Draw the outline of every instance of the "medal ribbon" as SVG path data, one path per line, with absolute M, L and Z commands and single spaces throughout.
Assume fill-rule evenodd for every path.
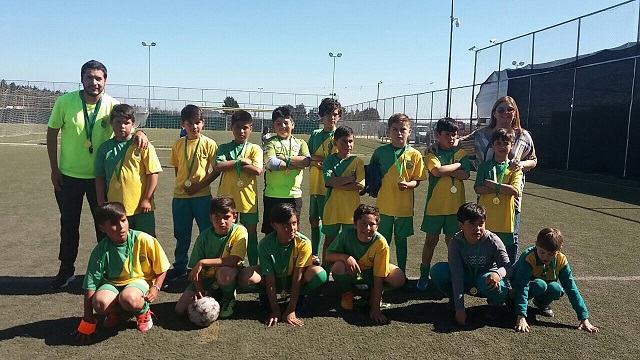
M 556 259 L 554 259 L 551 263 L 550 265 L 553 271 L 553 279 L 551 280 L 555 280 L 556 278 Z M 541 275 L 544 280 L 547 280 L 547 275 L 548 269 L 547 265 L 543 263 L 543 270 L 542 275 Z
M 406 146 L 398 150 L 394 150 L 394 159 L 395 165 L 400 177 L 402 177 L 404 161 L 401 163 L 398 161 L 399 157 L 403 154 L 406 149 Z
M 85 134 L 87 139 L 91 144 L 89 148 L 89 153 L 93 153 L 92 134 L 95 123 L 101 104 L 102 97 L 98 100 L 93 111 L 91 118 L 89 117 L 86 102 L 84 98 L 84 92 L 80 92 L 80 96 L 83 108 L 84 119 L 85 123 L 85 128 L 84 126 Z
M 498 196 L 501 185 L 504 179 L 504 175 L 506 174 L 506 170 L 509 165 L 508 161 L 503 164 L 495 164 L 497 165 L 493 167 L 493 173 L 494 179 L 497 183 L 495 186 L 495 191 L 496 197 Z M 500 172 L 498 173 L 497 174 L 496 168 L 498 168 Z
M 452 165 L 454 163 L 455 157 L 455 151 L 454 151 L 451 156 L 451 158 L 449 162 L 449 165 Z M 452 187 L 456 186 L 455 185 L 455 178 L 452 176 L 450 176 L 451 178 Z
M 242 147 L 238 152 L 237 149 L 239 147 L 236 147 L 236 151 L 234 157 L 238 179 L 240 179 L 241 174 L 241 170 L 240 157 L 243 155 L 246 145 L 247 147 L 248 141 L 244 143 L 243 143 Z
M 188 165 L 188 169 L 187 180 L 190 177 L 195 160 L 197 152 L 201 139 L 201 137 L 198 137 L 198 141 L 195 148 L 191 158 L 191 162 L 189 163 L 187 152 L 188 144 L 188 139 L 186 135 L 185 138 L 184 155 L 185 163 L 190 165 Z
M 475 282 L 479 266 L 478 261 L 479 261 L 480 247 L 480 240 L 476 245 L 476 254 L 475 263 L 473 268 L 472 277 L 475 285 Z M 466 239 L 465 239 L 464 243 L 465 247 L 465 252 L 467 255 L 467 257 L 469 257 L 469 253 L 468 246 Z M 469 264 L 469 269 L 471 272 L 471 267 Z
M 329 140 L 329 142 L 328 149 L 330 155 L 332 152 L 334 136 L 334 131 L 331 131 L 331 132 L 328 138 Z M 327 152 L 325 149 L 324 143 L 322 144 L 323 158 L 326 158 L 327 154 Z
M 125 145 L 123 146 L 122 153 L 121 161 L 119 162 L 118 167 L 116 173 L 116 178 L 117 182 L 120 182 L 122 168 L 125 161 L 126 154 L 131 144 L 133 139 L 131 137 L 131 139 L 127 141 Z

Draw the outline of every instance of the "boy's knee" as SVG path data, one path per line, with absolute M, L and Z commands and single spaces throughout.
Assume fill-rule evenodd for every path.
M 439 282 L 443 282 L 447 281 L 450 277 L 449 272 L 449 267 L 447 262 L 439 262 L 432 266 L 430 272 L 430 276 L 432 280 L 432 281 Z
M 530 298 L 532 297 L 539 296 L 543 294 L 547 291 L 547 284 L 544 280 L 540 279 L 534 279 L 529 282 L 529 288 Z
M 224 266 L 219 268 L 216 272 L 216 279 L 219 285 L 220 285 L 224 286 L 229 284 L 235 280 L 237 275 L 238 275 L 238 271 L 237 270 L 230 267 Z
M 547 290 L 546 292 L 551 300 L 558 300 L 563 295 L 564 291 L 561 285 L 557 282 L 552 282 L 547 285 Z
M 92 301 L 92 305 L 96 313 L 100 314 L 104 314 L 109 306 L 110 304 L 104 299 L 99 299 L 95 297 Z
M 391 271 L 387 277 L 385 281 L 394 287 L 400 287 L 404 285 L 405 279 L 405 275 L 403 271 L 399 268 L 396 267 L 396 268 Z
M 144 299 L 144 295 L 140 289 L 134 288 L 126 288 L 121 293 L 119 297 L 119 303 L 122 308 L 127 311 L 136 311 L 141 310 L 144 306 L 145 301 Z
M 340 275 L 345 275 L 346 273 L 346 265 L 344 262 L 340 261 L 336 261 L 333 265 L 331 271 L 333 274 Z

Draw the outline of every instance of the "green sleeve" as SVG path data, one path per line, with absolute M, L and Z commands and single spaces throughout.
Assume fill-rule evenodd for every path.
M 484 183 L 485 178 L 486 180 L 487 167 L 486 163 L 482 163 L 479 167 L 476 175 L 476 179 L 474 185 L 474 187 L 478 187 L 483 185 Z
M 272 256 L 271 251 L 270 253 L 268 243 L 271 234 L 269 234 L 259 243 L 258 250 L 259 263 L 261 275 L 274 275 Z
M 94 176 L 97 177 L 106 177 L 106 173 L 104 161 L 105 160 L 106 142 L 99 147 L 99 148 L 97 152 L 96 157 L 94 169 Z
M 470 163 L 469 159 L 467 155 L 465 155 L 460 161 L 462 168 L 467 174 L 470 174 Z
M 189 257 L 187 268 L 191 269 L 195 267 L 198 262 L 205 257 L 205 242 L 206 238 L 205 233 L 201 233 L 197 238 L 191 253 Z
M 568 263 L 559 271 L 558 278 L 573 308 L 577 315 L 579 321 L 581 321 L 589 318 L 588 311 L 581 295 L 574 280 L 569 264 Z
M 101 264 L 104 251 L 103 239 L 93 250 L 90 256 L 86 272 L 83 283 L 83 289 L 88 290 L 96 290 L 101 285 L 103 277 L 102 272 L 102 268 Z
M 227 161 L 225 151 L 226 153 L 226 144 L 222 144 L 224 145 L 220 145 L 217 150 L 215 160 L 215 164 L 218 164 L 216 163 Z
M 514 311 L 516 315 L 527 316 L 529 283 L 532 272 L 532 267 L 530 263 L 526 261 L 526 260 L 523 254 L 517 263 L 514 288 Z
M 379 155 L 379 151 L 380 147 L 379 147 L 375 149 L 370 159 L 370 160 L 369 164 L 374 165 L 378 165 L 380 164 Z

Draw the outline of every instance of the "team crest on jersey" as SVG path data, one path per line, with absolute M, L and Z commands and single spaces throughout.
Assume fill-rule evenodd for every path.
M 139 261 L 140 263 L 144 263 L 147 259 L 146 255 L 142 253 L 139 256 Z
M 414 165 L 415 164 L 411 161 L 407 161 L 406 164 L 406 168 L 409 169 L 413 169 Z
M 106 129 L 108 125 L 107 121 L 106 120 L 102 120 L 101 123 L 101 127 L 104 129 Z
M 295 144 L 292 144 L 291 149 L 292 152 L 297 152 L 295 153 L 299 152 L 300 148 L 300 147 L 297 143 L 293 143 Z
M 351 176 L 354 176 L 356 174 L 356 170 L 354 169 L 352 169 L 351 172 Z
M 369 255 L 368 257 L 369 261 L 373 262 L 375 257 L 374 255 Z

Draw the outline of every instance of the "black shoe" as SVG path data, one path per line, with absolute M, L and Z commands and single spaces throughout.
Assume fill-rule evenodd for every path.
M 504 306 L 493 306 L 489 305 L 486 310 L 485 313 L 485 319 L 490 322 L 496 322 L 501 317 L 504 312 Z
M 50 284 L 51 288 L 56 289 L 64 288 L 75 279 L 74 269 L 67 269 L 61 267 L 58 273 Z
M 179 278 L 186 277 L 187 274 L 186 271 L 181 271 L 174 268 L 168 270 L 165 279 L 166 282 L 172 282 L 178 280 Z
M 413 292 L 415 288 L 415 286 L 412 286 L 410 283 L 409 279 L 406 277 L 405 276 L 405 281 L 402 287 L 402 290 L 405 292 Z
M 554 317 L 554 313 L 550 306 L 543 306 L 539 305 L 534 299 L 534 304 L 538 310 L 538 313 L 542 316 L 546 317 L 550 317 L 550 318 Z
M 298 299 L 296 305 L 296 310 L 295 310 L 297 314 L 301 313 L 305 310 L 306 306 L 305 302 L 306 300 L 306 295 L 299 294 Z

